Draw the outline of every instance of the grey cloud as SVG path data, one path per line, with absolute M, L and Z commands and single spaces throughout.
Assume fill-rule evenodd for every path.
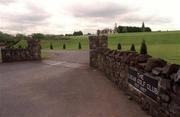
M 161 17 L 157 15 L 142 16 L 138 13 L 140 13 L 140 8 L 138 8 L 130 6 L 126 6 L 122 4 L 116 4 L 112 2 L 105 2 L 103 3 L 86 5 L 82 6 L 84 5 L 71 6 L 68 10 L 70 10 L 70 11 L 75 18 L 82 18 L 86 20 L 86 18 L 89 22 L 94 23 L 98 22 L 99 23 L 105 24 L 109 24 L 116 21 L 122 23 L 137 23 L 145 21 L 146 22 L 152 24 L 161 24 L 170 23 L 171 21 L 171 19 L 167 17 Z
M 70 11 L 74 14 L 72 15 L 76 17 L 93 18 L 111 18 L 116 16 L 125 14 L 131 12 L 133 12 L 137 10 L 136 8 L 129 8 L 126 6 L 121 5 L 113 3 L 109 3 L 105 2 L 107 3 L 102 3 L 83 6 L 82 5 L 74 6 L 71 8 L 70 8 L 71 10 Z
M 0 0 L 0 4 L 6 5 L 12 3 L 16 1 L 14 0 Z
M 144 22 L 142 21 L 152 24 L 161 24 L 170 23 L 171 21 L 171 19 L 167 17 L 162 17 L 154 15 L 148 16 L 141 16 L 137 14 L 130 14 L 132 15 L 122 16 L 124 17 L 119 17 L 119 20 L 125 22 L 129 23 L 133 23 Z
M 28 13 L 22 14 L 15 16 L 11 20 L 18 22 L 29 23 L 27 22 L 34 23 L 38 23 L 44 21 L 50 17 L 50 14 L 49 14 L 41 8 L 32 4 L 29 4 L 27 7 L 27 8 L 29 11 Z
M 3 21 L 8 23 L 8 25 L 1 28 L 2 29 L 4 29 L 12 31 L 16 30 L 17 31 L 26 30 L 34 28 L 39 26 L 48 25 L 47 19 L 51 17 L 51 15 L 49 14 L 41 8 L 32 4 L 28 4 L 27 7 L 27 9 L 29 12 L 21 14 L 15 14 L 17 13 L 12 14 L 8 14 L 4 13 L 5 14 L 1 16 L 1 18 Z

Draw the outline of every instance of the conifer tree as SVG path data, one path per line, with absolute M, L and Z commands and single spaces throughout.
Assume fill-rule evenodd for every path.
M 82 49 L 80 41 L 78 47 L 80 49 Z
M 132 44 L 130 50 L 132 51 L 136 51 L 135 46 L 136 45 Z
M 50 45 L 50 49 L 53 49 L 53 46 L 51 42 Z
M 145 42 L 145 40 L 143 40 L 141 44 L 140 53 L 141 54 L 147 54 L 147 46 Z
M 121 45 L 122 44 L 118 43 L 117 49 L 120 50 L 122 49 Z

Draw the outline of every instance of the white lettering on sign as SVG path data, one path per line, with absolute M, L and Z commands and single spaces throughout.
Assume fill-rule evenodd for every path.
M 140 79 L 137 79 L 137 83 L 141 85 L 141 86 L 145 86 L 146 82 Z
M 134 77 L 131 75 L 129 75 L 129 79 L 134 80 L 132 81 L 136 82 L 136 77 Z
M 158 89 L 157 88 L 152 86 L 149 84 L 147 84 L 147 89 L 152 92 L 156 94 L 158 94 Z
M 129 69 L 128 82 L 130 84 L 143 93 L 155 100 L 157 100 L 158 90 L 158 80 L 154 78 L 152 78 L 154 77 L 148 74 L 145 74 L 134 69 Z

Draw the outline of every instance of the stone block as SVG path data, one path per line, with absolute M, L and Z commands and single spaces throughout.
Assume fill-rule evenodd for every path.
M 163 66 L 162 72 L 163 76 L 167 78 L 172 74 L 174 73 L 178 73 L 177 72 L 179 68 L 179 65 L 173 64 L 167 64 L 164 68 Z
M 145 71 L 150 72 L 151 72 L 153 68 L 158 67 L 164 67 L 165 66 L 167 62 L 159 58 L 150 58 L 147 63 L 145 69 Z
M 170 90 L 171 88 L 171 80 L 169 79 L 160 78 L 158 86 L 160 89 L 166 90 Z
M 162 72 L 162 68 L 156 67 L 152 69 L 152 73 L 155 75 L 159 76 Z

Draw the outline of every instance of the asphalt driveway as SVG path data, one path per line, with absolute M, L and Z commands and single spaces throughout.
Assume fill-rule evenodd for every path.
M 45 60 L 41 62 L 20 62 L 12 63 L 0 64 L 0 117 L 149 117 L 140 108 L 135 102 L 128 100 L 126 95 L 114 86 L 103 74 L 98 71 L 94 69 L 89 67 L 88 51 L 51 51 L 51 59 Z

